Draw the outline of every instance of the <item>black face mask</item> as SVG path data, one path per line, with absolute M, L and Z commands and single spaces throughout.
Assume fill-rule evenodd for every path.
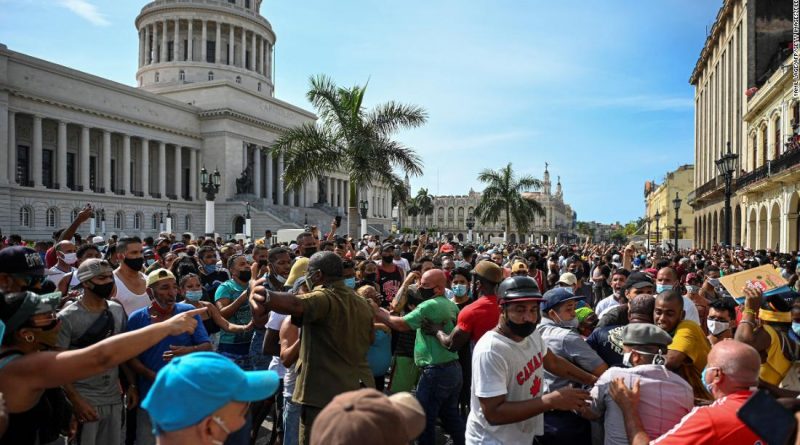
M 170 250 L 170 248 L 168 247 L 162 247 L 157 250 L 157 252 L 162 259 Z
M 393 263 L 394 257 L 390 255 L 391 256 L 382 256 L 382 261 L 385 263 L 390 264 L 388 263 Z
M 311 248 L 306 248 L 302 250 L 303 256 L 309 258 L 318 251 L 316 247 L 309 247 Z
M 139 271 L 141 270 L 144 263 L 144 259 L 145 258 L 142 257 L 138 258 L 125 258 L 123 262 L 124 262 L 124 264 L 130 268 L 135 271 Z
M 513 322 L 507 318 L 506 319 L 505 323 L 510 332 L 516 336 L 522 337 L 524 338 L 532 334 L 536 328 L 536 324 L 531 322 L 526 322 L 518 324 Z
M 104 284 L 98 284 L 92 283 L 91 291 L 99 297 L 107 300 L 110 299 L 114 289 L 115 283 L 116 282 L 112 281 Z
M 372 281 L 372 282 L 376 281 L 377 275 L 376 273 L 370 273 L 364 275 L 364 279 L 367 281 Z
M 428 300 L 434 297 L 435 295 L 435 289 L 433 288 L 421 288 L 421 286 L 418 290 L 420 295 L 421 296 L 423 300 Z
M 251 280 L 252 274 L 251 270 L 243 270 L 238 273 L 238 280 L 246 282 Z

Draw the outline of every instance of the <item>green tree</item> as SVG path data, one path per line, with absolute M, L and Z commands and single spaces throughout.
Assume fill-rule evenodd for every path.
M 594 234 L 595 230 L 591 227 L 589 223 L 585 222 L 578 222 L 576 226 L 576 231 L 581 234 L 588 238 L 589 237 L 594 237 Z
M 287 131 L 277 140 L 273 148 L 278 153 L 284 155 L 285 163 L 284 180 L 287 188 L 294 189 L 309 181 L 334 171 L 344 172 L 349 178 L 349 234 L 357 238 L 359 225 L 358 192 L 375 183 L 384 184 L 389 187 L 398 203 L 405 203 L 409 198 L 404 182 L 395 170 L 415 176 L 422 175 L 422 161 L 413 149 L 391 138 L 397 130 L 419 127 L 427 121 L 427 113 L 423 108 L 391 101 L 379 104 L 368 110 L 363 104 L 367 86 L 339 87 L 326 75 L 311 76 L 307 97 L 316 110 L 319 118 L 316 122 L 308 122 Z
M 505 167 L 498 170 L 485 169 L 478 175 L 478 180 L 487 185 L 482 193 L 481 198 L 474 212 L 481 224 L 495 223 L 505 216 L 506 231 L 510 231 L 509 223 L 513 221 L 516 231 L 520 233 L 526 233 L 535 216 L 544 216 L 545 212 L 541 205 L 533 199 L 522 198 L 521 193 L 542 188 L 542 182 L 534 177 L 527 175 L 517 178 L 514 173 L 511 162 Z

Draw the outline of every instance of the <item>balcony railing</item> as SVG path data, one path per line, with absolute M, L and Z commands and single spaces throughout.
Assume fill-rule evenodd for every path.
M 750 172 L 740 176 L 736 182 L 736 189 L 740 189 L 775 175 L 800 164 L 800 149 L 794 149 L 784 153 L 774 160 L 770 160 L 765 164 Z
M 716 177 L 705 183 L 699 187 L 695 191 L 695 197 L 699 198 L 715 190 L 725 182 L 721 176 L 716 176 Z

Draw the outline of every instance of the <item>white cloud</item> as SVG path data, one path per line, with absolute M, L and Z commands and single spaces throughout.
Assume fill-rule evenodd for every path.
M 85 19 L 96 26 L 108 26 L 112 24 L 106 19 L 104 15 L 99 12 L 96 6 L 90 3 L 86 0 L 59 0 L 60 5 L 70 10 L 79 16 Z

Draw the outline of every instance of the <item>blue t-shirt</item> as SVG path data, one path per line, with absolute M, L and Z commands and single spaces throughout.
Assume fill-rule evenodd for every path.
M 375 339 L 367 353 L 367 360 L 374 376 L 382 376 L 386 374 L 391 364 L 392 357 L 391 348 L 391 335 L 383 330 L 379 329 L 375 329 Z
M 221 284 L 217 289 L 214 298 L 215 303 L 221 299 L 228 299 L 232 302 L 238 298 L 247 288 L 238 284 L 235 280 L 231 279 Z M 220 334 L 220 344 L 249 344 L 253 336 L 252 332 L 234 334 L 223 330 Z M 244 302 L 228 321 L 233 324 L 246 325 L 252 320 L 252 315 L 249 303 Z
M 611 325 L 595 329 L 585 342 L 611 367 L 615 366 L 622 367 L 623 350 L 622 347 L 622 334 L 625 326 Z
M 210 342 L 208 335 L 199 316 L 194 316 L 197 320 L 197 327 L 192 335 L 184 333 L 178 336 L 167 336 L 158 343 L 143 352 L 137 357 L 143 364 L 147 368 L 152 370 L 156 373 L 168 363 L 163 358 L 163 353 L 169 350 L 171 345 L 178 346 L 193 346 Z M 151 323 L 151 318 L 147 307 L 135 311 L 129 316 L 126 330 L 129 332 L 149 326 Z M 140 400 L 143 400 L 147 394 L 153 382 L 140 376 L 137 376 Z M 173 315 L 181 313 L 195 309 L 192 305 L 177 303 L 174 308 Z

